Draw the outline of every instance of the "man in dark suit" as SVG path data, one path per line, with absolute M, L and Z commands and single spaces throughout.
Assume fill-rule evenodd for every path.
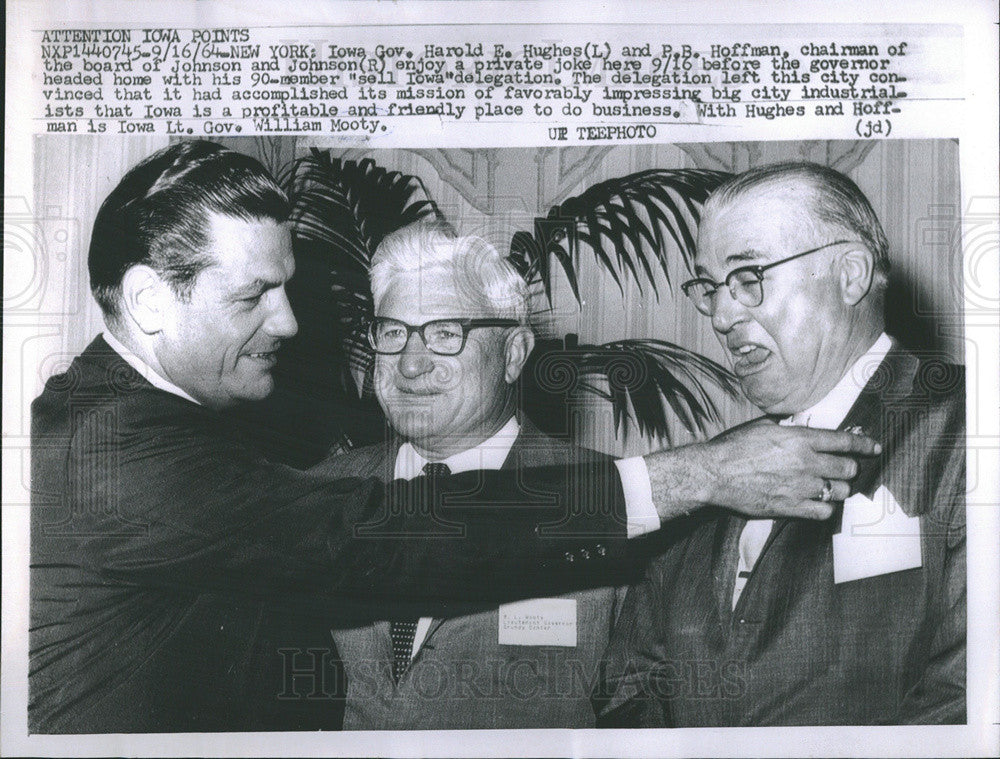
M 328 699 L 342 690 L 327 639 L 331 618 L 363 614 L 394 599 L 421 600 L 430 610 L 457 599 L 507 599 L 586 586 L 624 551 L 626 511 L 619 477 L 607 467 L 522 472 L 516 477 L 480 472 L 457 475 L 431 492 L 411 483 L 353 479 L 339 481 L 270 464 L 219 413 L 235 404 L 267 397 L 280 344 L 298 329 L 284 292 L 294 269 L 286 198 L 260 163 L 210 142 L 181 142 L 153 155 L 130 171 L 103 203 L 95 222 L 89 253 L 91 288 L 105 316 L 106 329 L 64 373 L 51 378 L 32 408 L 32 491 L 29 728 L 32 732 L 112 732 L 293 729 L 339 726 L 339 715 Z M 700 504 L 713 492 L 736 507 L 747 500 L 740 481 L 783 495 L 781 511 L 821 514 L 812 488 L 818 476 L 844 477 L 850 458 L 829 466 L 816 450 L 866 451 L 840 436 L 805 436 L 760 429 L 739 439 L 649 458 L 650 480 L 672 480 L 671 491 L 656 494 L 653 522 Z M 783 453 L 763 478 L 752 474 L 756 459 L 744 454 L 767 444 Z M 513 501 L 526 506 L 497 518 L 484 504 Z M 570 537 L 545 527 L 567 520 L 590 538 Z M 424 538 L 443 523 L 453 539 Z
M 871 205 L 853 182 L 833 170 L 810 164 L 785 164 L 755 169 L 724 184 L 707 202 L 699 231 L 696 278 L 683 286 L 730 354 L 746 396 L 766 413 L 787 424 L 865 432 L 885 442 L 881 458 L 863 463 L 852 483 L 851 494 L 828 521 L 766 520 L 703 512 L 691 517 L 687 534 L 652 563 L 643 582 L 630 590 L 611 651 L 610 680 L 600 703 L 603 725 L 680 726 L 960 723 L 965 721 L 964 385 L 962 369 L 908 354 L 884 333 L 884 292 L 888 271 L 887 241 Z
M 361 475 L 386 479 L 424 477 L 424 468 L 446 466 L 450 472 L 566 465 L 606 458 L 545 436 L 527 420 L 516 417 L 516 384 L 535 340 L 529 325 L 527 284 L 491 245 L 476 237 L 458 237 L 435 225 L 415 224 L 387 237 L 372 258 L 372 284 L 376 317 L 369 336 L 377 353 L 375 391 L 392 431 L 392 440 L 328 460 L 332 476 Z M 620 589 L 607 586 L 562 595 L 463 611 L 460 605 L 451 606 L 449 618 L 390 618 L 333 632 L 348 677 L 344 729 L 588 728 L 596 724 L 589 697 L 617 612 Z M 424 325 L 411 340 L 409 325 Z

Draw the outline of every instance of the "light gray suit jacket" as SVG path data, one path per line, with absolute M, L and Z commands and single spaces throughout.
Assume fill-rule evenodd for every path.
M 348 687 L 344 729 L 589 728 L 596 724 L 589 696 L 601 676 L 602 660 L 617 614 L 622 588 L 605 587 L 563 595 L 575 605 L 576 645 L 501 645 L 498 641 L 500 618 L 498 606 L 454 607 L 455 617 L 435 619 L 411 664 L 397 684 L 391 676 L 392 653 L 388 620 L 332 632 L 346 670 Z M 544 436 L 528 422 L 524 424 L 502 468 L 506 469 L 561 464 L 607 457 Z M 365 447 L 327 461 L 328 466 L 346 473 L 392 479 L 399 441 Z

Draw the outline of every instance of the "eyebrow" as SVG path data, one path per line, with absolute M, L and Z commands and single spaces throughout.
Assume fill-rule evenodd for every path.
M 756 261 L 760 260 L 762 256 L 761 252 L 751 249 L 748 249 L 732 254 L 726 257 L 725 262 L 728 264 Z M 695 273 L 703 277 L 708 277 L 708 273 L 706 268 L 700 264 L 696 264 L 694 268 Z
M 726 263 L 735 263 L 753 261 L 759 260 L 762 256 L 761 252 L 751 249 L 748 249 L 732 254 L 726 257 Z
M 233 293 L 234 297 L 246 296 L 261 293 L 269 289 L 283 285 L 284 281 L 274 280 L 266 280 L 258 277 L 251 282 L 236 289 Z

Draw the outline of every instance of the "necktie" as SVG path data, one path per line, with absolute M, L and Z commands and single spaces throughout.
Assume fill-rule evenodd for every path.
M 428 462 L 423 467 L 423 473 L 432 480 L 446 476 L 451 474 L 450 468 L 445 464 L 441 462 Z
M 393 656 L 393 679 L 398 682 L 410 664 L 415 634 L 418 624 L 418 619 L 390 621 L 390 634 Z M 446 464 L 439 462 L 429 462 L 423 466 L 423 472 L 431 482 L 438 478 L 444 477 L 450 474 L 450 469 Z
M 395 620 L 390 622 L 390 632 L 393 655 L 393 678 L 397 683 L 410 664 L 413 643 L 418 620 L 399 621 Z

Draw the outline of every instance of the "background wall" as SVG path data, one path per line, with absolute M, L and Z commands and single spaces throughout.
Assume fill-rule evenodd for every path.
M 534 217 L 545 215 L 550 207 L 603 180 L 650 168 L 706 168 L 734 172 L 782 160 L 811 160 L 831 166 L 850 176 L 870 198 L 889 237 L 893 270 L 890 300 L 891 330 L 912 347 L 939 351 L 952 361 L 962 363 L 961 263 L 956 232 L 959 222 L 958 144 L 954 140 L 859 142 L 822 141 L 546 148 L 535 149 L 333 150 L 335 156 L 357 159 L 370 156 L 383 167 L 418 176 L 459 233 L 484 235 L 505 252 L 515 231 L 532 229 Z M 45 293 L 69 306 L 45 325 L 34 384 L 37 392 L 46 377 L 59 370 L 102 329 L 99 313 L 87 290 L 86 260 L 91 224 L 101 201 L 131 165 L 165 144 L 166 140 L 100 136 L 41 136 L 36 141 L 34 206 L 37 215 L 55 220 L 41 232 L 46 251 Z M 553 308 L 539 298 L 537 326 L 542 333 L 578 333 L 582 342 L 603 342 L 621 338 L 656 337 L 684 345 L 720 362 L 726 361 L 707 320 L 696 312 L 677 287 L 687 274 L 676 250 L 670 288 L 661 280 L 659 300 L 628 283 L 623 296 L 611 279 L 586 258 L 580 281 L 584 305 L 580 309 L 563 281 L 556 288 Z M 581 435 L 585 444 L 615 453 L 640 453 L 660 444 L 632 433 L 615 440 L 608 408 L 592 403 Z M 232 147 L 256 156 L 275 171 L 316 143 L 302 138 L 242 138 L 223 141 Z M 715 394 L 728 424 L 754 415 L 748 404 Z

